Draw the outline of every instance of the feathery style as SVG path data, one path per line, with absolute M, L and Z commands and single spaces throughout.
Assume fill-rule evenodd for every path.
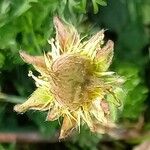
M 14 107 L 14 110 L 20 113 L 28 110 L 28 109 L 44 111 L 48 111 L 47 120 L 52 121 L 59 119 L 59 116 L 63 118 L 60 134 L 59 138 L 61 139 L 66 137 L 76 128 L 80 129 L 81 125 L 85 124 L 89 127 L 92 132 L 107 133 L 108 128 L 114 128 L 115 124 L 112 118 L 111 113 L 111 104 L 118 108 L 121 104 L 121 100 L 117 98 L 117 91 L 121 89 L 121 84 L 123 83 L 123 79 L 115 73 L 110 71 L 107 71 L 111 63 L 113 56 L 114 43 L 109 39 L 105 44 L 104 39 L 104 30 L 100 31 L 94 35 L 88 40 L 82 42 L 83 40 L 73 26 L 60 20 L 58 17 L 54 17 L 54 23 L 56 31 L 56 38 L 49 41 L 51 48 L 51 52 L 47 53 L 48 54 L 44 53 L 44 56 L 32 56 L 22 51 L 20 55 L 24 61 L 28 63 L 33 65 L 40 75 L 36 78 L 30 70 L 29 74 L 35 81 L 37 88 L 29 98 L 27 101 L 22 104 L 19 104 Z M 111 100 L 108 98 L 111 97 Z

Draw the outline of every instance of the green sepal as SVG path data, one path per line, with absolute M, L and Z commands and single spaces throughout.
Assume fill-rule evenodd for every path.
M 29 98 L 27 101 L 22 104 L 19 104 L 14 107 L 14 110 L 20 113 L 22 113 L 28 110 L 28 109 L 39 110 L 44 111 L 49 109 L 50 103 L 51 103 L 53 99 L 51 94 L 48 88 L 44 86 L 42 87 L 37 88 Z

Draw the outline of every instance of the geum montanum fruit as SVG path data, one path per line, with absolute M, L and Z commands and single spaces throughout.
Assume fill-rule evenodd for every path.
M 102 30 L 97 33 L 88 40 L 83 42 L 75 28 L 71 25 L 67 23 L 62 22 L 58 17 L 54 17 L 54 23 L 56 30 L 56 38 L 49 41 L 51 45 L 51 53 L 44 54 L 44 56 L 31 56 L 24 52 L 20 52 L 22 59 L 26 62 L 33 65 L 34 67 L 40 74 L 38 77 L 34 76 L 30 70 L 29 74 L 35 81 L 37 88 L 29 98 L 27 101 L 22 104 L 19 104 L 14 107 L 15 111 L 20 112 L 18 113 L 24 112 L 29 109 L 35 110 L 46 111 L 48 110 L 47 120 L 52 121 L 56 120 L 60 117 L 64 118 L 63 119 L 59 138 L 61 139 L 66 137 L 76 128 L 80 129 L 80 125 L 86 124 L 92 132 L 105 133 L 111 128 L 115 128 L 115 125 L 111 115 L 110 107 L 112 104 L 117 107 L 119 107 L 121 103 L 120 99 L 117 98 L 117 93 L 118 89 L 121 89 L 121 84 L 123 83 L 123 79 L 113 72 L 107 71 L 112 61 L 114 44 L 110 39 L 104 45 L 104 30 Z M 111 97 L 111 100 L 108 98 Z

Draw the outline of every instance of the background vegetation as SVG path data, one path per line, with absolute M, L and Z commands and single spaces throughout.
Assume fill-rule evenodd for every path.
M 0 0 L 0 144 L 0 150 L 10 150 L 51 149 L 65 149 L 76 150 L 80 149 L 87 150 L 109 150 L 113 149 L 120 150 L 131 149 L 136 145 L 150 139 L 150 120 L 149 116 L 150 112 L 150 56 L 149 52 L 150 42 L 150 0 L 75 0 Z M 41 54 L 45 51 L 49 51 L 50 47 L 46 41 L 55 34 L 52 20 L 55 15 L 59 16 L 74 24 L 82 35 L 90 35 L 97 30 L 104 28 L 104 29 L 108 29 L 105 34 L 107 39 L 112 39 L 115 43 L 115 54 L 113 63 L 111 69 L 115 70 L 119 74 L 126 77 L 126 82 L 124 86 L 125 98 L 123 111 L 118 114 L 118 122 L 123 128 L 123 130 L 114 132 L 112 137 L 97 135 L 91 133 L 83 126 L 79 135 L 74 135 L 71 139 L 64 142 L 58 142 L 56 137 L 59 130 L 59 125 L 58 121 L 54 122 L 45 122 L 46 113 L 35 112 L 31 111 L 24 114 L 20 115 L 13 111 L 13 107 L 15 103 L 20 103 L 33 92 L 35 86 L 33 80 L 27 76 L 30 66 L 24 63 L 19 56 L 18 51 L 22 49 L 31 54 Z M 12 140 L 4 141 L 5 133 L 13 133 L 17 134 L 22 133 L 32 133 L 34 132 L 40 132 L 39 136 L 43 138 L 34 144 L 26 144 L 24 139 L 23 144 L 17 143 Z M 29 142 L 35 143 L 33 140 Z M 46 142 L 43 144 L 40 142 Z

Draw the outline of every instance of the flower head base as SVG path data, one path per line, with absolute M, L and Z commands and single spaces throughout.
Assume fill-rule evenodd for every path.
M 96 132 L 102 133 L 106 133 L 107 129 L 115 127 L 113 120 L 110 113 L 112 104 L 116 106 L 116 107 L 120 106 L 120 99 L 118 99 L 116 92 L 121 89 L 120 86 L 124 80 L 113 72 L 106 72 L 111 63 L 113 55 L 113 43 L 110 39 L 105 45 L 103 40 L 104 36 L 104 30 L 102 30 L 97 33 L 88 40 L 84 42 L 82 42 L 78 33 L 74 27 L 70 25 L 63 23 L 58 17 L 54 17 L 54 22 L 56 30 L 56 38 L 49 41 L 52 48 L 51 53 L 44 54 L 44 56 L 30 56 L 24 52 L 20 52 L 22 59 L 26 62 L 32 64 L 35 68 L 40 74 L 38 77 L 34 76 L 30 70 L 29 75 L 36 81 L 37 88 L 25 103 L 16 105 L 14 109 L 18 112 L 24 112 L 29 109 L 39 110 L 44 111 L 48 110 L 47 120 L 53 121 L 59 118 L 59 117 L 63 117 L 63 121 L 59 139 L 67 137 L 70 134 L 72 130 L 78 127 L 83 124 L 87 124 L 91 131 Z M 110 101 L 109 96 L 112 97 Z

